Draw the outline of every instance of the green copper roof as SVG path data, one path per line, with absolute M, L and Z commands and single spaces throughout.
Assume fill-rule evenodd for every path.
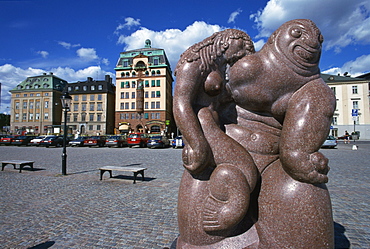
M 62 91 L 68 82 L 52 74 L 52 73 L 48 74 L 44 73 L 43 75 L 39 76 L 26 77 L 28 78 L 19 84 L 13 89 L 11 91 L 32 91 L 39 90 L 37 91 L 48 90 L 53 90 Z

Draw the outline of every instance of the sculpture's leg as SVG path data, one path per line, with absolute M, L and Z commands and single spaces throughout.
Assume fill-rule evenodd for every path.
M 259 248 L 334 248 L 334 234 L 332 213 L 330 197 L 325 184 L 315 185 L 299 182 L 293 179 L 283 170 L 279 160 L 267 168 L 262 174 L 262 183 L 259 198 L 259 214 L 258 221 L 256 225 L 260 239 L 260 243 Z
M 223 132 L 217 124 L 209 108 L 203 108 L 198 114 L 204 134 L 211 148 L 213 154 L 216 167 L 210 178 L 208 187 L 209 189 L 209 195 L 205 201 L 203 215 L 203 225 L 205 231 L 217 234 L 220 232 L 223 234 L 228 234 L 244 217 L 249 207 L 250 195 L 255 186 L 257 178 L 257 169 L 250 154 L 238 143 Z

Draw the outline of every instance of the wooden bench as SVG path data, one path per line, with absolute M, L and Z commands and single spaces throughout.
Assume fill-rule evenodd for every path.
M 100 173 L 100 180 L 102 180 L 103 175 L 107 170 L 110 174 L 110 178 L 112 178 L 112 171 L 116 171 L 133 172 L 134 174 L 134 185 L 136 182 L 136 178 L 139 173 L 142 177 L 142 181 L 144 181 L 144 170 L 148 169 L 147 168 L 139 167 L 118 166 L 104 166 L 100 168 L 99 167 Z
M 11 164 L 15 167 L 13 168 L 16 169 L 16 165 L 19 165 L 19 173 L 21 173 L 21 172 L 25 165 L 26 166 L 30 166 L 32 171 L 33 169 L 33 165 L 34 161 L 17 160 L 6 160 L 8 161 L 4 161 L 0 162 L 2 163 L 2 172 L 4 169 L 5 165 L 10 164 Z

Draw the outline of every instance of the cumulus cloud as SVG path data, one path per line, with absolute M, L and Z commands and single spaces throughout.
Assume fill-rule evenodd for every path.
M 61 41 L 60 41 L 57 43 L 67 49 L 73 48 L 75 47 L 79 47 L 82 45 L 78 44 L 72 44 L 67 42 Z
M 96 53 L 96 50 L 93 48 L 81 48 L 76 51 L 76 52 L 78 56 L 79 57 L 84 60 L 88 61 L 92 61 L 97 59 L 99 58 Z
M 258 38 L 267 37 L 283 23 L 291 19 L 304 18 L 313 20 L 321 30 L 325 38 L 324 49 L 335 49 L 336 52 L 340 52 L 340 49 L 348 45 L 357 43 L 362 44 L 370 44 L 370 18 L 369 14 L 370 10 L 370 2 L 367 0 L 352 0 L 350 4 L 347 0 L 301 0 L 297 2 L 289 0 L 270 0 L 265 7 L 265 8 L 251 15 L 250 18 L 256 22 L 259 33 Z
M 140 26 L 140 19 L 135 19 L 131 17 L 124 18 L 125 22 L 124 24 L 119 24 L 116 29 L 116 33 L 117 32 L 122 29 L 131 29 L 131 28 L 136 26 Z
M 47 51 L 38 51 L 37 53 L 41 55 L 43 58 L 47 58 L 49 54 Z
M 175 29 L 167 29 L 163 31 L 155 31 L 142 27 L 138 30 L 128 36 L 121 35 L 118 39 L 118 44 L 125 44 L 124 50 L 130 50 L 144 47 L 145 40 L 150 39 L 152 43 L 152 48 L 162 48 L 162 46 L 165 46 L 165 51 L 168 58 L 173 69 L 176 65 L 178 60 L 182 52 L 184 52 L 187 48 L 195 43 L 200 41 L 218 31 L 222 30 L 222 27 L 218 25 L 211 25 L 201 21 L 197 21 L 192 24 L 188 26 L 185 30 Z
M 239 9 L 231 13 L 229 19 L 228 18 L 228 23 L 235 23 L 235 20 L 238 15 L 243 11 L 239 8 Z
M 365 72 L 369 72 L 370 66 L 370 54 L 366 54 L 368 55 L 363 55 L 359 57 L 354 60 L 346 62 L 343 66 L 331 68 L 324 71 L 323 72 L 323 73 L 332 74 L 339 74 L 343 75 L 347 71 L 352 77 L 356 77 L 363 74 Z

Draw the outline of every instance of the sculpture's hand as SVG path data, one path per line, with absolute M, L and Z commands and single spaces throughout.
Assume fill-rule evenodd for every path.
M 211 149 L 205 139 L 204 139 L 203 143 L 193 148 L 190 145 L 186 144 L 183 150 L 182 155 L 184 166 L 190 173 L 194 174 L 198 174 L 200 173 L 209 166 L 211 165 L 211 162 L 213 162 Z
M 295 151 L 290 151 L 288 158 L 282 158 L 283 166 L 284 170 L 294 179 L 298 181 L 314 184 L 327 183 L 328 179 L 327 174 L 330 169 L 328 165 L 328 160 L 322 153 L 318 152 L 310 153 Z

